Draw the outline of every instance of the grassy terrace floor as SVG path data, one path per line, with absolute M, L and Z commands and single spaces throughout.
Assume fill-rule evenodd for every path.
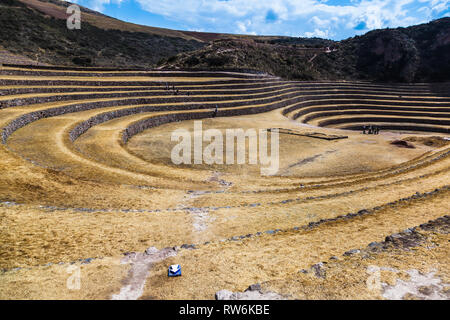
M 0 271 L 0 299 L 41 298 L 109 299 L 115 297 L 140 299 L 212 299 L 218 290 L 244 291 L 251 284 L 261 282 L 265 290 L 276 292 L 287 298 L 392 298 L 388 287 L 377 293 L 367 291 L 365 283 L 368 259 L 353 257 L 327 265 L 327 276 L 323 278 L 298 272 L 352 249 L 365 248 L 369 243 L 382 240 L 387 236 L 449 214 L 450 149 L 447 120 L 450 109 L 450 99 L 433 92 L 427 84 L 409 85 L 387 85 L 358 82 L 286 82 L 265 76 L 225 73 L 203 77 L 181 72 L 176 77 L 142 76 L 137 72 L 95 72 L 72 70 L 48 70 L 61 75 L 40 74 L 41 70 L 12 68 L 2 68 L 0 72 L 0 101 L 8 105 L 0 111 L 0 129 L 8 128 L 5 142 L 0 149 Z M 331 141 L 305 136 L 280 134 L 280 164 L 278 174 L 261 177 L 259 165 L 174 165 L 169 157 L 172 149 L 171 133 L 178 128 L 193 131 L 195 115 L 204 115 L 203 130 L 214 128 L 224 132 L 228 128 L 256 129 L 279 128 L 325 135 L 344 135 L 349 138 Z M 439 247 L 432 250 L 422 244 L 412 251 L 386 250 L 375 255 L 372 262 L 399 270 L 382 279 L 394 287 L 397 280 L 408 278 L 406 266 L 428 273 L 432 270 L 443 283 L 448 285 L 448 234 L 439 230 L 436 234 L 429 232 L 423 236 Z M 381 135 L 364 135 L 359 131 L 339 129 L 351 125 L 360 126 L 374 123 L 403 125 L 403 118 L 418 119 L 408 123 L 408 130 L 382 130 Z M 161 117 L 182 115 L 184 120 L 148 128 L 132 136 L 124 144 L 123 133 L 135 124 Z M 72 262 L 81 267 L 82 290 L 70 290 L 66 288 L 67 268 Z M 150 247 L 176 247 L 165 259 L 141 253 Z M 166 277 L 167 265 L 180 262 L 184 276 L 174 280 Z M 189 90 L 190 96 L 165 91 L 165 82 L 176 83 L 177 88 Z M 383 115 L 381 122 L 369 122 L 386 106 L 399 114 Z M 358 114 L 326 114 L 359 105 Z M 71 140 L 70 133 L 86 122 L 90 124 L 82 134 Z M 94 86 L 78 87 L 65 81 L 96 81 Z M 401 140 L 412 144 L 415 148 L 402 148 L 390 142 Z M 326 121 L 338 119 L 345 122 L 324 127 L 316 126 Z M 128 282 L 140 284 L 125 295 L 124 290 Z M 196 250 L 180 249 L 181 244 L 196 244 Z M 218 117 L 211 118 L 216 104 L 219 109 Z M 424 116 L 417 108 L 434 111 Z M 365 118 L 370 120 L 353 123 L 352 118 Z M 17 119 L 27 122 L 16 127 Z M 295 116 L 309 108 L 314 111 Z M 137 256 L 122 254 L 137 251 Z M 348 285 L 343 292 L 336 289 Z M 431 119 L 438 122 L 422 124 Z

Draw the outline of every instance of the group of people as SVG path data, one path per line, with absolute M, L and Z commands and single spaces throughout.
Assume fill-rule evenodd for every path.
M 367 134 L 375 134 L 375 135 L 379 134 L 380 130 L 379 126 L 373 125 L 365 126 L 367 125 L 363 126 L 363 135 L 364 133 L 365 135 L 367 130 Z
M 175 88 L 175 85 L 169 85 L 166 81 L 165 88 L 169 95 L 170 94 L 178 95 L 179 91 L 179 90 Z

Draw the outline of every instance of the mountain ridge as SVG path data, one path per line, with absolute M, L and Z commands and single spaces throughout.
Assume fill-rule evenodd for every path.
M 202 48 L 193 52 L 181 53 L 162 62 L 160 67 L 167 68 L 187 67 L 196 68 L 222 68 L 239 66 L 245 68 L 256 68 L 287 79 L 300 80 L 366 80 L 390 82 L 433 82 L 450 80 L 450 18 L 443 18 L 424 24 L 403 28 L 373 30 L 363 35 L 350 38 L 340 41 L 322 40 L 316 39 L 316 44 L 302 44 L 302 38 L 294 38 L 289 41 L 261 41 L 234 40 L 217 40 Z
M 58 0 L 3 0 L 0 15 L 0 47 L 6 53 L 2 56 L 17 57 L 20 63 L 34 61 L 36 65 L 54 65 L 88 67 L 182 69 L 235 69 L 256 70 L 290 80 L 362 80 L 392 82 L 427 82 L 450 81 L 450 18 L 443 18 L 419 25 L 402 28 L 391 28 L 374 30 L 362 35 L 339 41 L 316 38 L 300 38 L 279 36 L 251 36 L 174 30 L 138 25 L 118 20 L 82 6 L 82 30 L 68 30 L 66 26 L 66 7 L 72 3 Z M 16 63 L 0 57 L 0 63 Z

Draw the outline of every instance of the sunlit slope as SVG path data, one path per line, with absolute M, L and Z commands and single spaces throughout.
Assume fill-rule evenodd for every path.
M 39 293 L 26 286 L 39 284 L 50 269 L 35 266 L 64 263 L 90 258 L 111 257 L 93 262 L 111 270 L 111 288 L 98 284 L 89 287 L 89 297 L 108 298 L 117 290 L 126 265 L 117 268 L 119 256 L 126 252 L 193 244 L 202 247 L 199 251 L 181 249 L 178 256 L 152 266 L 146 295 L 161 298 L 212 298 L 216 291 L 224 288 L 241 291 L 254 282 L 286 278 L 286 261 L 292 261 L 290 272 L 382 239 L 388 235 L 445 215 L 449 212 L 448 188 L 450 162 L 448 140 L 450 99 L 443 93 L 448 85 L 414 84 L 379 84 L 367 82 L 305 82 L 285 81 L 272 76 L 234 71 L 149 71 L 3 67 L 0 71 L 0 126 L 1 130 L 0 185 L 1 245 L 0 268 L 6 270 L 0 277 L 8 281 L 20 275 L 19 287 L 32 296 Z M 174 165 L 170 159 L 172 131 L 182 128 L 192 132 L 195 120 L 202 120 L 204 129 L 216 128 L 224 132 L 228 128 L 258 129 L 281 128 L 297 134 L 280 133 L 280 168 L 276 175 L 262 176 L 258 165 Z M 183 282 L 168 284 L 161 276 L 165 263 L 181 261 L 187 272 Z M 251 262 L 259 276 L 232 276 Z M 377 125 L 382 129 L 380 135 L 362 135 L 364 125 Z M 206 277 L 194 277 L 195 267 L 211 270 Z M 74 298 L 62 288 L 48 295 Z M 19 291 L 8 289 L 5 298 L 23 297 Z M 400 148 L 392 141 L 403 141 L 414 148 Z M 337 140 L 323 139 L 334 136 L 347 136 Z M 32 268 L 14 273 L 16 267 Z M 227 262 L 221 264 L 218 251 Z

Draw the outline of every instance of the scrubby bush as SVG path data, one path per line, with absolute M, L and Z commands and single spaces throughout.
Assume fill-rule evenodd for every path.
M 201 48 L 204 44 L 197 41 L 165 36 L 154 35 L 141 32 L 129 32 L 117 30 L 107 30 L 96 27 L 83 20 L 81 30 L 67 30 L 65 19 L 58 19 L 46 16 L 38 11 L 28 8 L 16 0 L 1 0 L 2 7 L 0 11 L 0 44 L 9 50 L 29 57 L 33 59 L 37 58 L 41 62 L 59 65 L 83 65 L 88 62 L 88 58 L 98 66 L 126 67 L 130 65 L 145 67 L 153 67 L 161 58 L 175 55 L 181 52 L 190 51 Z

